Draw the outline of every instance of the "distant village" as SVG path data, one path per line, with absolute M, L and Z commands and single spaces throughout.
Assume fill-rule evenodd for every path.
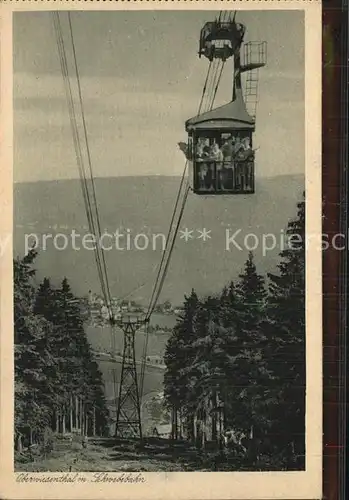
M 89 291 L 88 296 L 81 299 L 81 308 L 86 324 L 93 327 L 102 327 L 108 325 L 109 317 L 109 311 L 104 299 L 101 295 Z M 110 303 L 110 308 L 116 320 L 124 314 L 130 313 L 137 313 L 146 314 L 148 308 L 139 304 L 133 300 L 126 300 L 113 297 Z M 179 307 L 173 307 L 169 301 L 165 301 L 163 304 L 159 304 L 154 311 L 156 315 L 180 315 L 183 310 Z M 94 351 L 95 359 L 102 359 L 111 357 L 116 359 L 122 356 L 121 350 L 117 350 L 112 352 L 108 349 L 103 349 L 103 351 Z M 160 369 L 165 367 L 163 352 L 156 355 L 148 355 L 146 358 L 147 365 L 156 365 Z M 172 328 L 163 325 L 151 324 L 147 327 L 150 334 L 162 334 L 171 332 Z
M 126 313 L 147 313 L 147 308 L 138 303 L 133 300 L 127 300 L 114 297 L 111 298 L 110 304 L 106 304 L 104 299 L 101 295 L 94 293 L 90 290 L 87 298 L 82 300 L 83 311 L 87 321 L 92 326 L 102 326 L 108 323 L 109 315 L 109 306 L 116 320 Z M 170 301 L 165 301 L 164 303 L 158 304 L 154 310 L 154 313 L 165 315 L 180 315 L 182 311 L 181 307 L 176 307 L 171 304 Z M 166 331 L 171 329 L 165 327 L 161 327 L 158 325 L 150 325 L 149 329 L 152 334 L 158 331 Z

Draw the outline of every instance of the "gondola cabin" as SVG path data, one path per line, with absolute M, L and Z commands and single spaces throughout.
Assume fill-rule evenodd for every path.
M 190 119 L 186 123 L 186 130 L 188 134 L 188 150 L 189 170 L 193 193 L 202 194 L 241 194 L 254 193 L 255 187 L 254 179 L 255 175 L 255 154 L 253 148 L 253 133 L 255 129 L 254 119 L 248 114 L 242 99 L 238 99 L 211 111 Z
M 186 155 L 189 165 L 189 171 L 191 187 L 195 194 L 252 194 L 255 190 L 255 152 L 253 142 L 253 134 L 255 130 L 255 110 L 257 102 L 258 70 L 266 64 L 266 42 L 254 42 L 242 43 L 246 31 L 245 26 L 235 22 L 235 15 L 233 20 L 223 22 L 218 20 L 212 23 L 206 23 L 201 31 L 199 57 L 204 56 L 212 62 L 213 59 L 221 59 L 222 63 L 232 56 L 233 61 L 232 82 L 233 91 L 232 100 L 225 105 L 212 109 L 215 95 L 208 110 L 200 111 L 198 115 L 186 121 L 185 125 L 188 136 L 188 144 L 178 143 Z M 245 91 L 243 96 L 241 76 L 246 72 L 246 82 Z M 244 48 L 243 61 L 241 61 L 241 50 L 242 44 Z M 248 112 L 246 104 L 253 108 L 254 112 Z
M 200 34 L 199 53 L 199 57 L 204 56 L 208 58 L 211 61 L 218 58 L 224 61 L 234 54 L 235 50 L 241 43 L 244 36 L 245 28 L 242 24 L 233 22 L 221 22 L 217 20 L 213 22 L 207 22 L 202 29 Z

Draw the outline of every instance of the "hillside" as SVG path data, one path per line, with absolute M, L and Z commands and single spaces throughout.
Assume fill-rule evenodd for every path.
M 239 250 L 232 245 L 230 251 L 226 251 L 226 229 L 231 236 L 236 230 L 241 230 L 236 240 L 241 246 L 247 233 L 254 233 L 260 241 L 263 234 L 273 233 L 278 241 L 288 222 L 296 213 L 296 203 L 301 197 L 304 186 L 304 176 L 280 176 L 256 180 L 256 195 L 203 198 L 190 194 L 181 226 L 195 231 L 204 229 L 211 230 L 211 239 L 205 242 L 199 239 L 193 239 L 186 242 L 178 237 L 161 300 L 168 299 L 177 304 L 181 302 L 184 294 L 194 287 L 201 294 L 211 293 L 221 289 L 226 282 L 239 274 L 246 258 L 248 249 Z M 106 253 L 112 295 L 123 296 L 143 283 L 147 283 L 132 296 L 135 300 L 147 303 L 156 274 L 156 265 L 160 261 L 162 249 L 160 238 L 152 249 L 152 235 L 161 233 L 166 235 L 179 185 L 179 178 L 158 176 L 154 177 L 135 177 L 101 178 L 96 180 L 96 189 L 102 226 L 108 233 L 113 233 L 118 229 L 123 234 L 129 233 L 132 239 L 138 233 L 147 234 L 150 238 L 149 249 L 139 251 L 131 243 L 131 249 L 119 250 L 114 248 Z M 52 239 L 48 239 L 44 249 L 41 235 L 63 233 L 71 240 L 71 230 L 81 235 L 77 241 L 81 244 L 81 238 L 87 231 L 85 213 L 79 180 L 16 184 L 14 188 L 14 254 L 24 254 L 24 235 L 34 233 L 39 241 L 40 254 L 37 259 L 38 279 L 48 274 L 54 282 L 67 275 L 76 294 L 85 295 L 89 289 L 99 292 L 93 252 L 89 249 L 75 250 L 69 245 L 64 251 L 53 248 Z M 278 261 L 279 246 L 264 255 L 260 246 L 255 252 L 257 269 L 263 273 L 274 270 Z

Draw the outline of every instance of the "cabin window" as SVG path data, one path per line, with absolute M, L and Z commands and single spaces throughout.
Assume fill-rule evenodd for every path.
M 254 192 L 254 152 L 252 148 L 252 139 L 250 131 L 215 133 L 198 135 L 195 139 L 194 144 L 194 191 L 200 193 L 243 193 Z

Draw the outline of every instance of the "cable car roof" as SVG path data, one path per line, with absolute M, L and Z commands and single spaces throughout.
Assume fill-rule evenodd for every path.
M 235 100 L 212 110 L 191 118 L 186 121 L 186 130 L 189 131 L 195 129 L 210 129 L 214 130 L 221 129 L 225 130 L 244 129 L 254 130 L 255 126 L 255 121 L 248 113 L 242 98 L 237 97 Z

